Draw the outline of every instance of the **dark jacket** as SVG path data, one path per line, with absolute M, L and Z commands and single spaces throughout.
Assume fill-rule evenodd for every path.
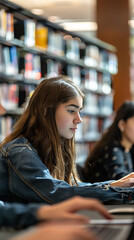
M 105 181 L 112 180 L 117 180 L 125 176 L 134 171 L 133 165 L 133 161 L 132 157 L 131 150 L 128 152 L 126 152 L 124 147 L 118 142 L 116 141 L 112 141 L 103 148 L 100 155 L 98 159 L 93 159 L 91 165 L 89 161 L 89 165 L 86 166 L 86 181 L 95 182 Z

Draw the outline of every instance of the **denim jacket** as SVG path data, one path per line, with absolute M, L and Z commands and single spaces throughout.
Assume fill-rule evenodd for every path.
M 4 201 L 11 202 L 22 202 L 26 203 L 30 202 L 34 202 L 51 204 L 59 202 L 77 195 L 92 198 L 96 198 L 106 204 L 134 204 L 134 188 L 114 188 L 110 186 L 110 181 L 98 183 L 90 184 L 92 183 L 78 183 L 79 186 L 71 186 L 64 181 L 53 178 L 47 168 L 41 160 L 37 152 L 27 140 L 26 138 L 22 137 L 15 139 L 4 146 L 0 151 L 0 199 Z
M 22 229 L 36 224 L 40 222 L 38 218 L 37 220 L 36 213 L 37 211 L 41 205 L 42 204 L 32 203 L 28 204 L 14 203 L 5 203 L 1 201 L 0 202 L 0 227 L 11 227 L 18 230 L 18 229 Z

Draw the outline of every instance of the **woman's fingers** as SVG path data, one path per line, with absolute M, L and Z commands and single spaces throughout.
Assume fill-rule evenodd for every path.
M 109 214 L 107 210 L 102 203 L 95 199 L 91 199 L 78 197 L 74 197 L 71 202 L 71 200 L 70 199 L 70 204 L 68 204 L 68 208 L 67 206 L 66 211 L 71 212 L 69 213 L 73 213 L 84 209 L 89 210 L 94 210 L 99 212 L 100 214 L 109 219 L 111 219 L 114 217 L 110 214 Z

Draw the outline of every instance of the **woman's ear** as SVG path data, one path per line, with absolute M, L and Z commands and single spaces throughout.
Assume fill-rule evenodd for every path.
M 118 123 L 118 126 L 121 132 L 124 132 L 125 126 L 125 122 L 122 118 Z

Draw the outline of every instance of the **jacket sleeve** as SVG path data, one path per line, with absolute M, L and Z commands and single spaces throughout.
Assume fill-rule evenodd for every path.
M 37 210 L 40 206 L 40 204 L 28 204 L 26 205 L 18 203 L 4 203 L 2 204 L 4 205 L 0 204 L 0 227 L 11 227 L 15 229 L 22 229 L 36 224 L 40 222 L 39 221 L 36 217 L 36 212 Z
M 113 189 L 112 187 L 107 187 L 110 182 L 105 182 L 92 184 L 84 183 L 79 184 L 79 186 L 71 186 L 64 181 L 55 179 L 50 175 L 49 171 L 46 167 L 42 162 L 37 153 L 31 149 L 31 150 L 27 147 L 15 147 L 11 149 L 6 159 L 8 167 L 9 188 L 11 193 L 24 200 L 28 202 L 45 202 L 49 204 L 57 203 L 77 195 L 85 197 L 96 198 L 105 203 L 111 204 L 113 203 L 117 204 L 121 204 L 128 201 L 129 196 L 133 191 L 127 188 L 127 193 L 122 190 Z

